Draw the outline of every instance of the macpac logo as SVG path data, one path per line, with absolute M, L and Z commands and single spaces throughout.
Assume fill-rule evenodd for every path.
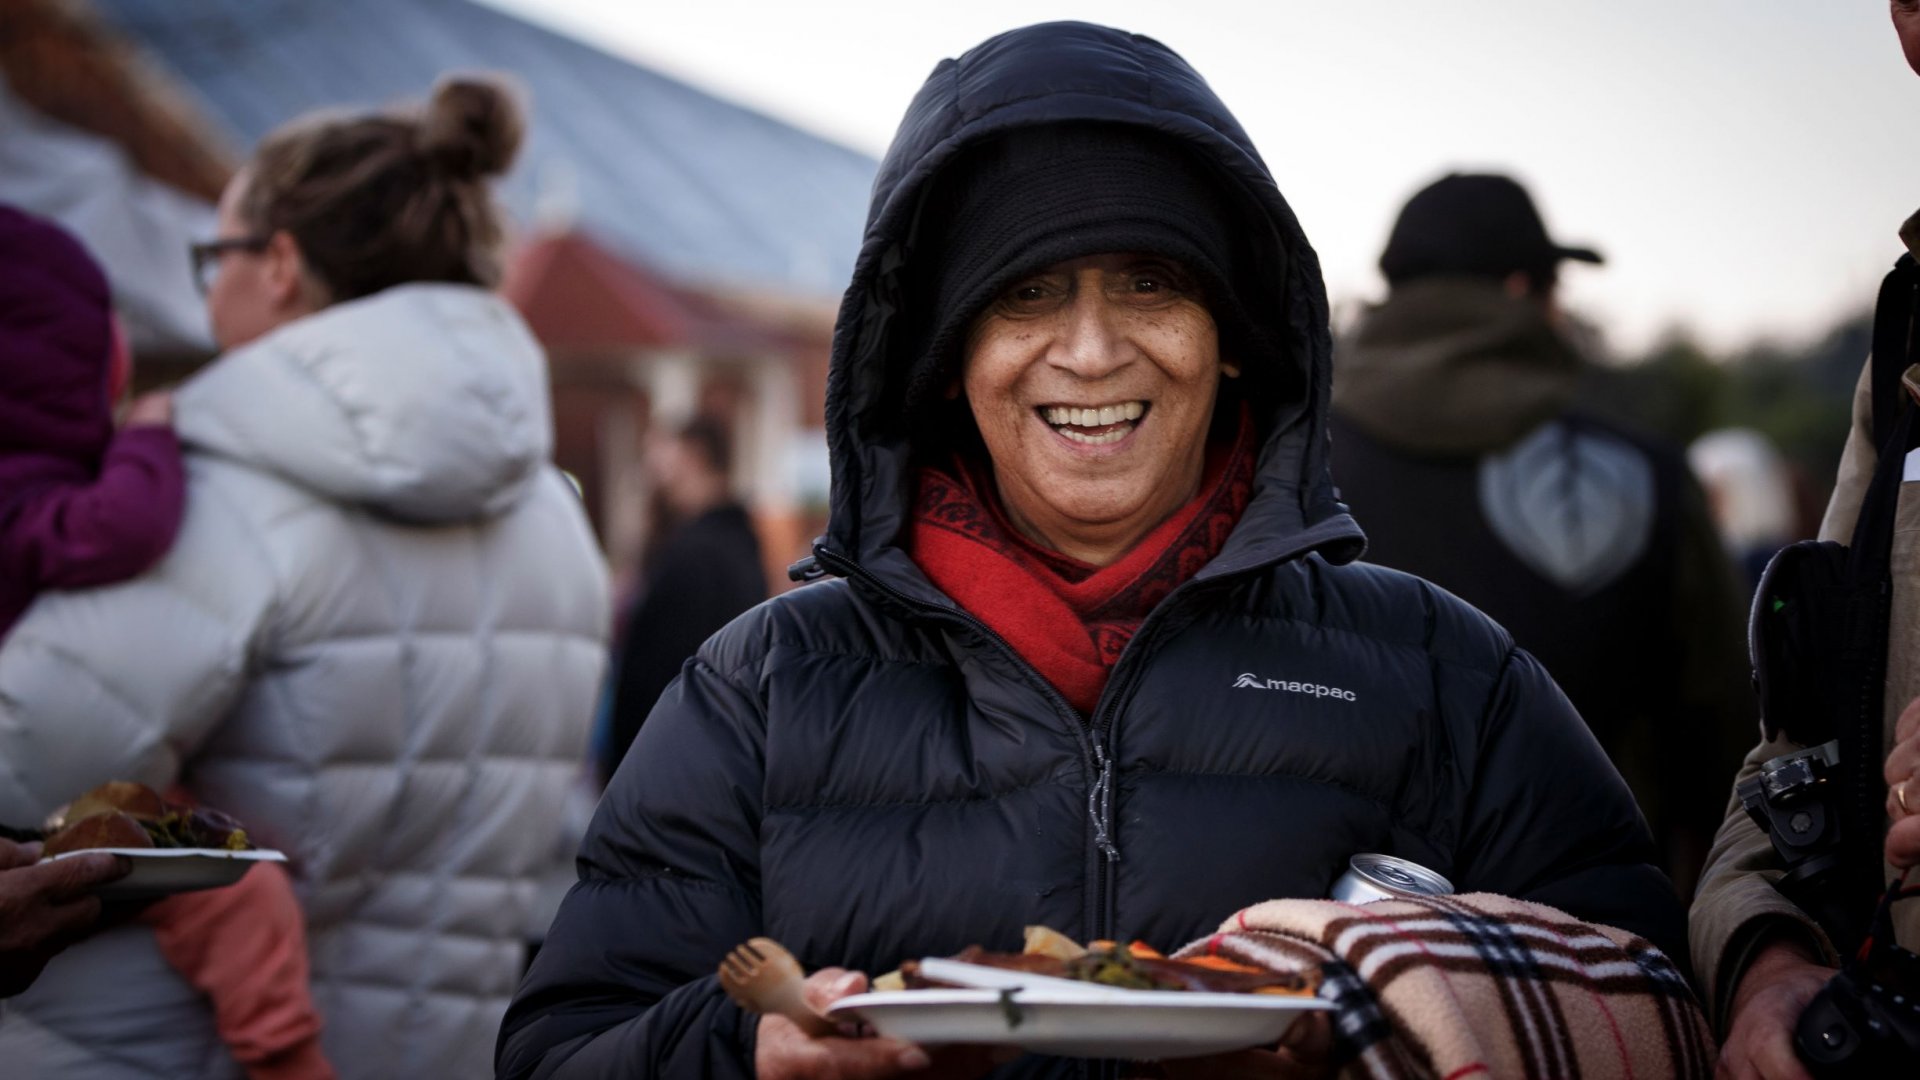
M 1251 673 L 1243 673 L 1234 681 L 1233 688 L 1240 689 L 1273 690 L 1301 694 L 1314 697 L 1335 699 L 1350 702 L 1356 701 L 1357 697 L 1353 691 L 1311 683 L 1264 678 Z

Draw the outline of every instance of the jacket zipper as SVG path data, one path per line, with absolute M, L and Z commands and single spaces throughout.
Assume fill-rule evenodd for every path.
M 1108 687 L 1089 724 L 1094 745 L 1106 756 L 1113 752 L 1105 745 L 1111 738 L 1116 718 L 1133 696 L 1144 662 L 1128 662 L 1128 657 L 1144 655 L 1158 629 L 1193 593 L 1191 581 L 1178 585 L 1144 621 L 1124 651 L 1111 676 Z M 1096 938 L 1112 938 L 1114 898 L 1108 864 L 1118 860 L 1117 850 L 1111 859 L 1103 861 L 1098 868 L 1096 886 L 1100 904 Z M 1113 770 L 1108 769 L 1104 775 L 1107 787 L 1100 797 L 1102 813 L 1107 817 L 1109 833 L 1112 829 Z
M 795 564 L 792 575 L 797 580 L 812 580 L 820 575 L 805 567 L 809 560 L 841 576 L 858 579 L 906 608 L 966 627 L 995 645 L 1068 723 L 1080 743 L 1083 761 L 1094 775 L 1087 806 L 1097 854 L 1090 937 L 1101 940 L 1112 935 L 1112 882 L 1108 867 L 1122 857 L 1113 839 L 1113 798 L 1115 779 L 1107 742 L 1122 700 L 1131 698 L 1141 664 L 1116 664 L 1115 676 L 1127 676 L 1119 691 L 1106 694 L 1092 717 L 1084 721 L 1059 692 L 996 631 L 964 609 L 950 608 L 913 599 L 857 564 L 816 543 L 813 555 Z M 1212 583 L 1189 581 L 1178 586 L 1144 622 L 1126 652 L 1139 653 L 1178 601 L 1183 601 L 1195 586 Z
M 841 576 L 856 578 L 909 609 L 966 627 L 998 647 L 1022 674 L 1054 708 L 1078 739 L 1084 762 L 1095 777 L 1089 792 L 1088 811 L 1093 827 L 1093 842 L 1100 856 L 1100 878 L 1104 880 L 1106 863 L 1119 859 L 1119 853 L 1111 838 L 1109 817 L 1112 776 L 1111 762 L 1099 739 L 1095 737 L 1089 721 L 1082 720 L 1077 710 L 991 627 L 965 610 L 917 601 L 856 564 L 818 544 L 812 557 Z M 1096 928 L 1096 937 L 1105 932 Z

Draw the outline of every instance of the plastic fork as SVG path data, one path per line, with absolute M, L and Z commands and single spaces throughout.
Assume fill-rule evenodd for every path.
M 804 974 L 798 962 L 788 950 L 770 938 L 756 937 L 735 948 L 721 962 L 718 972 L 719 983 L 728 997 L 745 1010 L 762 1015 L 781 1015 L 792 1021 L 812 1038 L 837 1034 L 839 1029 L 810 1006 L 803 995 Z

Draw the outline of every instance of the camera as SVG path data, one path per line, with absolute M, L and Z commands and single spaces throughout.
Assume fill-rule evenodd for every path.
M 1860 893 L 1843 867 L 1845 843 L 1842 822 L 1838 740 L 1767 760 L 1758 773 L 1735 788 L 1744 810 L 1769 836 L 1784 872 L 1775 887 L 1818 922 L 1844 951 L 1860 945 L 1857 955 L 1819 992 L 1802 1013 L 1794 1033 L 1795 1049 L 1811 1075 L 1821 1078 L 1920 1076 L 1920 955 L 1899 947 L 1893 936 L 1890 907 L 1901 898 L 1920 895 L 1920 886 L 1909 888 L 1901 880 L 1885 890 L 1870 912 L 1852 898 Z
M 1863 954 L 1850 963 L 1819 992 L 1803 1012 L 1795 1028 L 1794 1047 L 1812 1075 L 1821 1079 L 1911 1076 L 1920 1073 L 1920 955 L 1900 947 L 1893 940 L 1890 912 L 1892 903 L 1906 896 L 1920 896 L 1920 887 L 1908 888 L 1896 881 L 1884 897 Z

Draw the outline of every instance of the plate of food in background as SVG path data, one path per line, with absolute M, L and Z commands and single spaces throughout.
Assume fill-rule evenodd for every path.
M 126 858 L 132 866 L 128 875 L 92 890 L 105 901 L 138 900 L 233 884 L 256 862 L 287 862 L 283 852 L 255 848 L 241 824 L 220 811 L 168 799 L 146 785 L 125 781 L 104 783 L 52 814 L 42 830 L 42 861 L 52 861 L 89 853 L 112 854 Z

